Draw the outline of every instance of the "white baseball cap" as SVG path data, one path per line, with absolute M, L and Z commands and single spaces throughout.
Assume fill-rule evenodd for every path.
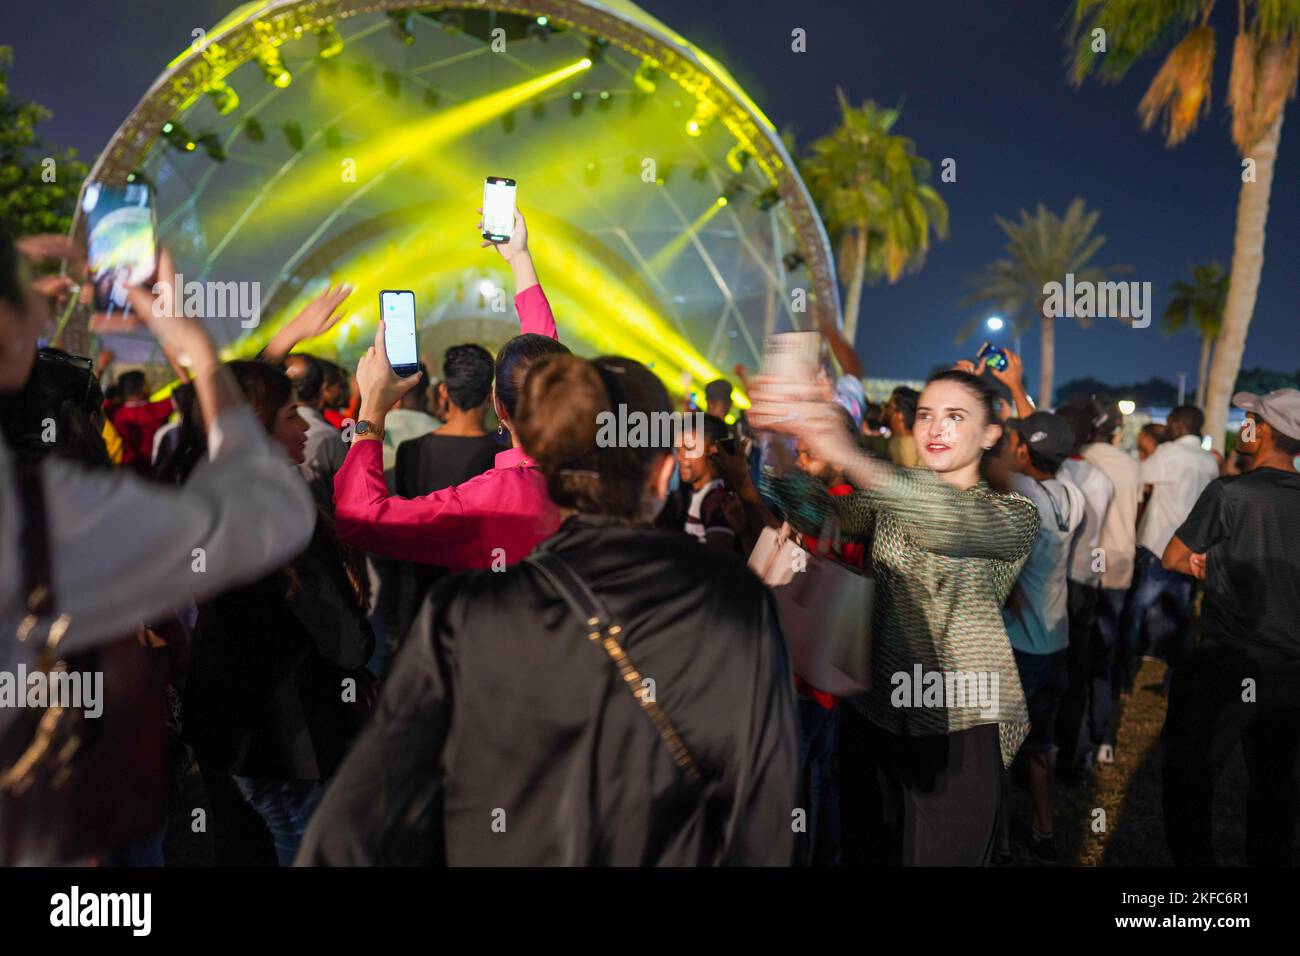
M 1232 401 L 1235 406 L 1254 413 L 1278 432 L 1289 438 L 1300 440 L 1300 390 L 1292 388 L 1282 388 L 1261 396 L 1244 391 L 1234 394 Z

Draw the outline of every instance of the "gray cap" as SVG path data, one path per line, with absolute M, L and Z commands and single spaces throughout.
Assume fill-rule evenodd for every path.
M 1234 394 L 1232 401 L 1234 405 L 1247 411 L 1253 412 L 1276 431 L 1291 439 L 1300 440 L 1300 390 L 1292 388 L 1282 388 L 1261 396 L 1244 391 Z

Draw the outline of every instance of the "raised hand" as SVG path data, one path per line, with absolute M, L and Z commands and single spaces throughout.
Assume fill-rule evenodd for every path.
M 331 287 L 307 304 L 297 315 L 278 330 L 261 354 L 262 360 L 278 365 L 298 343 L 326 333 L 343 317 L 336 312 L 354 289 L 350 284 L 344 284 L 338 287 Z
M 495 248 L 507 262 L 512 262 L 517 256 L 528 253 L 528 236 L 526 223 L 521 211 L 517 207 L 514 211 L 514 221 L 511 239 L 503 243 L 486 240 L 481 241 L 480 246 L 485 249 L 490 246 Z M 477 230 L 481 238 L 484 225 L 480 219 Z M 482 216 L 482 209 L 478 208 L 478 213 Z
M 397 401 L 420 382 L 421 374 L 417 372 L 405 378 L 398 376 L 387 359 L 384 341 L 385 324 L 381 319 L 378 324 L 375 341 L 359 361 L 355 378 L 357 388 L 361 396 L 360 417 L 374 422 L 382 419 Z

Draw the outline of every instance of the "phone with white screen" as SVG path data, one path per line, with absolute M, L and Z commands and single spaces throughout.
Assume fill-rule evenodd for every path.
M 418 355 L 415 300 L 413 290 L 385 290 L 380 292 L 380 312 L 385 325 L 384 339 L 386 354 L 391 366 L 398 375 L 405 377 L 418 372 Z
M 513 232 L 516 190 L 516 181 L 508 178 L 490 176 L 485 179 L 483 202 L 483 239 L 492 242 L 507 242 L 512 238 Z
M 81 201 L 87 222 L 87 252 L 93 287 L 95 311 L 111 317 L 129 312 L 127 294 L 130 287 L 149 283 L 157 271 L 157 244 L 152 190 L 143 183 L 111 184 L 92 181 L 86 184 Z

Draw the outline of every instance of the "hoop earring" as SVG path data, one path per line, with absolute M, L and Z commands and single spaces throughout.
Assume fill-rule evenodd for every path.
M 503 436 L 505 431 L 502 423 L 498 425 L 497 433 L 499 436 Z

